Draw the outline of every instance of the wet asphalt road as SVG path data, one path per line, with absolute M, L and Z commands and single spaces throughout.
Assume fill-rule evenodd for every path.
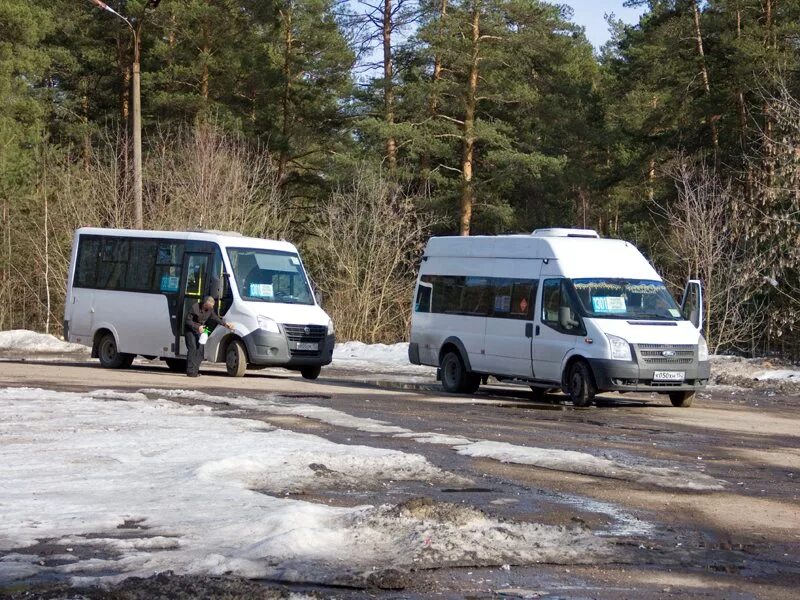
M 94 364 L 64 357 L 43 361 L 0 361 L 0 384 L 81 391 L 100 387 L 131 391 L 146 387 L 196 389 L 219 395 L 279 395 L 282 399 L 330 407 L 354 416 L 377 419 L 409 429 L 535 447 L 586 452 L 625 464 L 667 467 L 689 474 L 702 473 L 724 481 L 723 490 L 698 492 L 658 487 L 646 483 L 460 456 L 449 446 L 364 432 L 300 417 L 276 415 L 254 410 L 236 416 L 263 420 L 282 428 L 311 433 L 340 443 L 369 445 L 422 454 L 437 466 L 472 480 L 475 484 L 461 488 L 443 488 L 419 482 L 398 482 L 370 490 L 339 490 L 294 496 L 311 501 L 342 505 L 397 503 L 416 497 L 475 506 L 492 515 L 509 519 L 559 525 L 579 524 L 615 541 L 620 559 L 609 564 L 446 568 L 416 572 L 401 582 L 402 589 L 336 589 L 294 585 L 297 591 L 313 591 L 325 597 L 439 597 L 456 598 L 529 597 L 552 598 L 798 598 L 800 571 L 800 397 L 762 387 L 758 389 L 713 388 L 697 399 L 692 409 L 673 408 L 665 397 L 605 395 L 594 408 L 575 409 L 560 394 L 536 403 L 525 388 L 489 385 L 474 396 L 446 396 L 438 392 L 435 382 L 398 375 L 378 375 L 327 369 L 317 382 L 307 382 L 283 370 L 258 371 L 240 380 L 230 380 L 216 368 L 205 368 L 203 377 L 194 381 L 172 374 L 156 363 L 141 363 L 126 371 L 103 371 Z

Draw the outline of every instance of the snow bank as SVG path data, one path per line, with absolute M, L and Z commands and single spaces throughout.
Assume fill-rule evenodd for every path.
M 90 349 L 82 345 L 69 343 L 48 334 L 43 334 L 27 330 L 0 331 L 0 351 L 32 353 L 88 353 Z
M 436 370 L 432 367 L 410 364 L 408 356 L 408 343 L 384 344 L 367 344 L 355 341 L 336 344 L 333 355 L 333 368 L 375 372 L 421 374 L 433 374 Z
M 400 506 L 341 508 L 270 496 L 264 493 L 327 486 L 326 477 L 373 482 L 397 478 L 424 477 L 436 482 L 449 476 L 418 456 L 386 449 L 336 444 L 319 437 L 272 428 L 259 421 L 219 416 L 205 407 L 184 406 L 164 399 L 142 400 L 140 395 L 99 392 L 96 398 L 83 394 L 19 388 L 0 389 L 0 502 L 0 583 L 28 576 L 69 577 L 77 584 L 171 571 L 181 574 L 235 574 L 247 577 L 339 584 L 362 583 L 385 571 L 456 564 L 465 565 L 546 562 L 594 562 L 612 557 L 612 546 L 583 529 L 501 522 L 467 507 L 414 501 Z M 37 541 L 45 539 L 58 560 L 38 556 Z
M 711 357 L 713 382 L 718 385 L 729 385 L 748 388 L 769 387 L 777 387 L 789 392 L 800 388 L 800 369 L 774 360 L 761 358 L 749 359 L 739 357 L 718 355 Z

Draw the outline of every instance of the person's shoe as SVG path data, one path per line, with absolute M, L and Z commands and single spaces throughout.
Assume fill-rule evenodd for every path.
M 187 373 L 187 376 L 190 377 L 197 377 L 200 375 L 196 373 Z

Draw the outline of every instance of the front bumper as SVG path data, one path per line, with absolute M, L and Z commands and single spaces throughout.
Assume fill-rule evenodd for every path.
M 599 391 L 626 391 L 649 392 L 694 391 L 704 388 L 710 377 L 710 363 L 706 361 L 687 364 L 665 366 L 642 366 L 634 362 L 600 359 L 588 359 Z M 654 381 L 654 371 L 685 371 L 685 376 L 683 382 L 668 382 Z
M 315 352 L 309 351 L 299 351 L 294 349 L 295 344 L 288 339 L 284 333 L 275 333 L 257 330 L 243 337 L 246 347 L 250 364 L 262 366 L 271 366 L 291 368 L 309 366 L 324 366 L 331 363 L 335 340 L 335 334 L 327 334 L 324 339 L 319 342 L 319 350 Z

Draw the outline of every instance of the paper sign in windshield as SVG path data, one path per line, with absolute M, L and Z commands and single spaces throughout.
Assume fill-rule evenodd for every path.
M 677 309 L 671 308 L 670 307 L 669 312 L 673 317 L 677 318 L 681 316 L 681 314 L 679 310 Z
M 273 299 L 273 284 L 260 284 L 250 283 L 250 297 Z
M 598 313 L 606 313 L 610 314 L 619 313 L 623 313 L 627 311 L 625 299 L 624 297 L 592 297 L 593 312 Z
M 176 276 L 162 275 L 160 282 L 160 291 L 167 293 L 174 293 L 178 291 L 179 283 L 179 278 Z

